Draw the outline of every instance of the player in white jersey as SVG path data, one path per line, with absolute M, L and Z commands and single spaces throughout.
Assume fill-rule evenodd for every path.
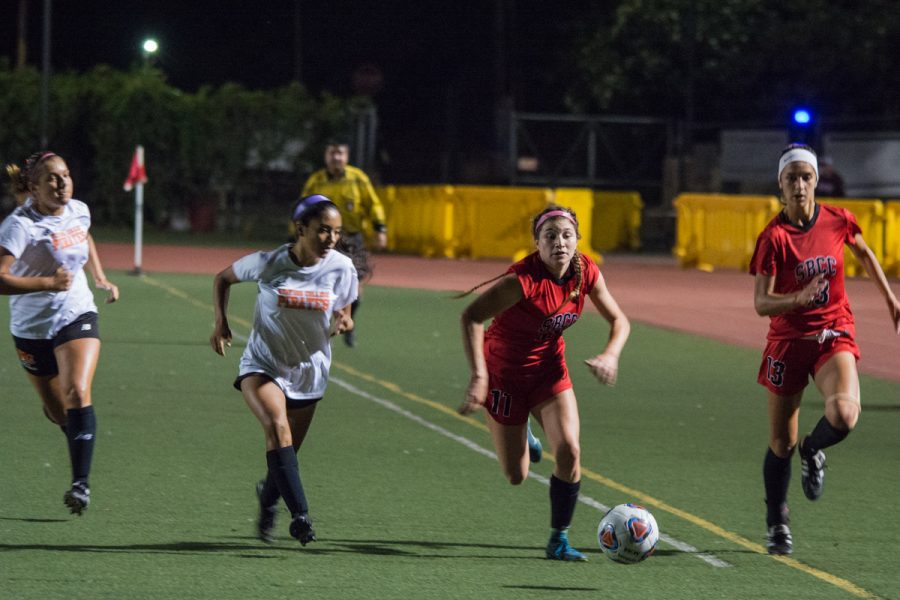
M 358 294 L 357 274 L 351 260 L 334 249 L 342 230 L 341 214 L 326 196 L 314 195 L 300 200 L 291 213 L 298 239 L 269 252 L 258 252 L 243 257 L 217 275 L 214 282 L 215 328 L 210 340 L 213 350 L 222 356 L 233 338 L 226 315 L 230 286 L 241 281 L 257 281 L 258 291 L 252 330 L 240 361 L 239 374 L 234 384 L 264 429 L 268 475 L 257 487 L 260 506 L 257 534 L 265 541 L 272 541 L 279 496 L 283 498 L 292 516 L 290 535 L 304 544 L 316 540 L 302 483 L 296 454 L 310 426 L 317 403 L 324 396 L 331 362 L 330 337 L 353 329 L 350 306 Z
M 23 169 L 8 167 L 16 193 L 29 195 L 0 225 L 0 293 L 10 295 L 11 331 L 20 362 L 41 398 L 45 415 L 60 427 L 67 437 L 72 470 L 72 483 L 63 500 L 72 513 L 80 515 L 90 502 L 89 478 L 96 426 L 91 396 L 92 381 L 99 358 L 100 344 L 96 307 L 84 271 L 85 266 L 91 271 L 95 286 L 108 291 L 107 303 L 118 299 L 118 288 L 107 280 L 90 233 L 91 217 L 86 204 L 72 198 L 73 188 L 72 179 L 65 161 L 53 152 L 39 152 L 28 158 Z

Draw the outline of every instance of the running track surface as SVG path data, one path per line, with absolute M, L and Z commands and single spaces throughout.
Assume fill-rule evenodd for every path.
M 631 320 L 682 332 L 690 333 L 741 346 L 762 350 L 769 320 L 756 315 L 753 306 L 753 277 L 730 269 L 710 273 L 678 267 L 675 260 L 666 256 L 612 255 L 606 256 L 601 268 L 609 289 Z M 464 260 L 432 259 L 384 254 L 373 256 L 374 274 L 369 284 L 375 285 L 440 290 L 463 291 L 504 272 L 510 262 L 501 260 Z M 900 337 L 893 332 L 886 305 L 874 285 L 865 278 L 847 279 L 847 289 L 855 316 L 862 358 L 859 371 L 879 378 L 900 382 Z M 205 274 L 213 275 L 256 248 L 187 247 L 152 245 L 143 247 L 142 270 L 147 273 L 159 272 Z M 130 244 L 98 243 L 98 251 L 106 269 L 131 270 L 134 266 L 133 248 Z M 896 280 L 891 282 L 895 292 L 900 294 Z

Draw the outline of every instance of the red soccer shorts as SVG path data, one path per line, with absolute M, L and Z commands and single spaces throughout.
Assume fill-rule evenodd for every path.
M 529 416 L 531 409 L 552 397 L 572 387 L 572 383 L 565 363 L 559 363 L 549 368 L 533 369 L 514 369 L 492 370 L 489 363 L 489 389 L 486 407 L 489 414 L 496 422 L 505 425 L 520 425 L 525 424 Z
M 808 384 L 809 380 L 829 358 L 839 352 L 848 351 L 859 361 L 860 355 L 859 348 L 852 338 L 840 337 L 821 344 L 815 340 L 797 339 L 768 341 L 763 353 L 757 381 L 773 393 L 780 396 L 789 396 L 801 392 Z

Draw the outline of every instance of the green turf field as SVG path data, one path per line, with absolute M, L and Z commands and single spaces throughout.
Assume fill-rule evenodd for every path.
M 815 504 L 802 498 L 797 461 L 791 493 L 795 555 L 787 560 L 764 555 L 764 514 L 761 467 L 766 441 L 764 393 L 754 381 L 759 352 L 635 324 L 615 389 L 599 387 L 579 362 L 601 348 L 606 324 L 592 312 L 567 333 L 568 354 L 582 415 L 583 497 L 596 505 L 579 504 L 571 536 L 574 544 L 591 555 L 588 564 L 563 564 L 543 559 L 549 517 L 547 485 L 537 478 L 509 487 L 495 462 L 482 451 L 492 449 L 481 421 L 454 414 L 468 379 L 457 324 L 463 304 L 442 293 L 366 287 L 356 349 L 336 343 L 332 383 L 300 455 L 301 469 L 320 540 L 303 548 L 287 535 L 287 513 L 280 515 L 278 543 L 267 546 L 254 538 L 255 484 L 265 470 L 262 432 L 231 384 L 241 349 L 238 342 L 224 360 L 209 350 L 211 277 L 157 275 L 141 278 L 112 273 L 123 294 L 120 304 L 100 307 L 103 351 L 93 393 L 99 424 L 89 511 L 81 518 L 70 517 L 61 502 L 70 475 L 64 437 L 42 417 L 38 400 L 17 364 L 10 338 L 0 345 L 0 598 L 220 598 L 789 598 L 900 598 L 900 575 L 894 550 L 900 534 L 895 502 L 900 490 L 900 385 L 863 377 L 863 416 L 856 433 L 830 453 L 825 496 Z M 595 537 L 602 506 L 637 500 L 654 512 L 664 537 L 654 558 L 633 567 L 614 564 L 600 554 Z M 256 287 L 245 283 L 232 289 L 231 323 L 236 334 L 247 334 Z M 805 430 L 821 415 L 821 399 L 811 391 L 801 418 Z M 533 470 L 545 479 L 553 470 L 547 459 Z M 0 322 L 9 322 L 6 301 L 0 302 Z

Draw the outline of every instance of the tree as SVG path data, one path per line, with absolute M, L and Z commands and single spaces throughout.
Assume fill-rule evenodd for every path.
M 122 223 L 130 221 L 132 210 L 122 185 L 135 145 L 144 145 L 151 184 L 146 189 L 145 203 L 151 224 L 173 210 L 189 209 L 194 203 L 215 199 L 221 207 L 231 194 L 258 195 L 271 179 L 274 167 L 298 173 L 309 172 L 321 159 L 321 141 L 350 124 L 358 100 L 312 95 L 297 82 L 274 90 L 260 91 L 229 83 L 217 88 L 204 87 L 192 95 L 170 86 L 160 70 L 140 68 L 125 72 L 101 65 L 86 73 L 69 72 L 53 74 L 50 87 L 51 97 L 50 148 L 64 156 L 77 177 L 78 197 L 88 201 L 97 222 Z M 19 162 L 37 149 L 40 76 L 33 68 L 11 69 L 7 63 L 0 63 L 0 121 L 10 125 L 0 129 L 0 162 Z
M 853 1 L 801 0 L 785 3 L 778 0 L 622 0 L 613 12 L 596 10 L 583 23 L 574 46 L 577 79 L 568 89 L 567 104 L 576 111 L 603 111 L 716 121 L 782 118 L 796 101 L 812 103 L 831 116 L 839 117 L 855 113 L 896 114 L 900 99 L 900 75 L 894 63 L 900 37 L 900 16 L 892 0 Z

